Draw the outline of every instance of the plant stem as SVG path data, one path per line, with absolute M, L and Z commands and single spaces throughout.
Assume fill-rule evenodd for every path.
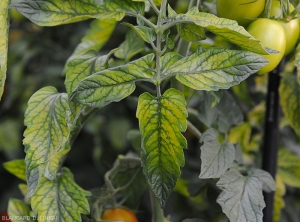
M 152 212 L 152 218 L 151 222 L 161 222 L 165 221 L 165 219 L 163 213 L 163 212 L 160 205 L 153 192 L 150 189 L 150 197 Z
M 187 126 L 188 128 L 193 134 L 195 136 L 199 139 L 200 139 L 202 134 L 191 122 L 187 120 Z
M 158 9 L 153 1 L 154 0 L 148 0 L 148 1 L 150 4 L 152 8 L 155 12 L 158 16 L 160 13 L 159 9 Z

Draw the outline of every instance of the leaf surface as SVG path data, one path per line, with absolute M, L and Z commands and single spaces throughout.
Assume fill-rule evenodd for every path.
M 137 33 L 133 30 L 129 30 L 126 35 L 125 41 L 119 46 L 117 51 L 115 52 L 115 56 L 118 58 L 123 59 L 127 62 L 135 55 L 144 50 L 144 42 Z
M 11 198 L 9 201 L 7 210 L 8 214 L 12 220 L 10 221 L 15 222 L 31 222 L 35 221 L 31 218 L 31 211 L 29 206 L 27 205 L 22 201 L 17 199 Z M 4 220 L 2 221 L 6 221 L 8 220 Z
M 232 126 L 241 124 L 243 121 L 243 114 L 241 110 L 236 102 L 229 92 L 224 91 L 221 99 L 219 103 L 211 109 L 211 105 L 214 101 L 214 97 L 206 92 L 199 92 L 200 98 L 200 103 L 198 107 L 199 112 L 198 115 L 199 119 L 208 127 L 212 127 L 217 126 L 219 132 L 227 133 Z M 230 104 L 230 106 L 227 105 Z
M 265 205 L 262 193 L 262 184 L 258 178 L 251 176 L 245 177 L 236 170 L 235 169 L 231 169 L 224 174 L 220 179 L 217 184 L 217 185 L 222 191 L 217 200 L 217 201 L 221 206 L 223 211 L 227 216 L 231 222 L 249 221 L 262 222 L 263 215 L 262 210 L 265 206 Z
M 15 8 L 26 17 L 38 25 L 43 26 L 52 26 L 71 23 L 80 21 L 85 20 L 90 18 L 105 19 L 111 19 L 120 20 L 124 17 L 126 13 L 142 13 L 144 9 L 144 3 L 133 2 L 130 0 L 105 0 L 101 1 L 89 0 L 38 0 L 40 1 L 32 0 L 23 0 L 11 6 Z
M 300 85 L 296 78 L 297 77 L 290 73 L 285 73 L 282 78 L 279 89 L 280 99 L 280 103 L 282 107 L 284 115 L 289 121 L 290 126 L 291 126 L 298 135 L 300 135 L 300 111 L 299 113 L 300 107 Z
M 278 153 L 278 171 L 277 173 L 285 184 L 288 184 L 289 186 L 296 187 L 300 188 L 300 158 L 296 155 L 292 153 L 287 149 L 285 148 L 281 148 Z
M 231 166 L 235 158 L 235 148 L 232 144 L 228 142 L 220 144 L 218 140 L 218 132 L 213 129 L 209 129 L 202 134 L 200 141 L 203 145 L 201 147 L 201 172 L 199 177 L 204 179 L 205 178 L 218 178 L 224 174 L 227 169 Z
M 9 19 L 9 14 L 8 12 L 9 8 L 10 0 L 1 0 L 0 5 L 0 100 L 1 102 L 1 98 L 4 91 L 4 86 L 6 77 L 7 65 L 8 42 Z
M 3 165 L 6 170 L 15 176 L 24 181 L 26 181 L 26 167 L 24 159 L 20 159 L 18 160 L 14 160 L 7 162 L 6 161 Z
M 75 183 L 73 176 L 69 169 L 63 167 L 61 174 L 54 180 L 49 180 L 45 177 L 41 178 L 35 194 L 31 198 L 31 203 L 33 208 L 38 214 L 38 221 L 46 221 L 47 216 L 53 216 L 55 221 L 81 221 L 81 217 L 80 214 L 89 214 L 89 206 L 87 201 L 86 196 L 90 196 L 90 192 L 84 190 Z
M 139 59 L 122 66 L 117 67 L 104 70 L 100 72 L 94 74 L 82 80 L 77 87 L 73 92 L 71 96 L 72 101 L 80 103 L 88 106 L 97 107 L 102 107 L 112 102 L 117 102 L 125 98 L 133 92 L 135 88 L 135 82 L 143 80 L 148 82 L 155 75 L 152 71 L 151 64 L 154 57 L 152 53 Z
M 212 14 L 203 12 L 199 12 L 197 8 L 195 7 L 185 14 L 172 15 L 169 21 L 175 24 L 182 23 L 193 23 L 199 26 L 207 29 L 211 32 L 222 37 L 231 42 L 241 47 L 246 50 L 261 54 L 268 54 L 265 48 L 261 45 L 260 41 L 251 36 L 246 30 L 235 21 L 223 18 L 219 18 Z
M 25 120 L 24 122 L 27 127 L 24 133 L 25 138 L 24 138 L 23 142 L 25 146 L 26 157 L 25 157 L 27 177 L 28 181 L 29 193 L 31 195 L 33 194 L 32 185 L 36 187 L 39 176 L 37 175 L 44 175 L 44 169 L 46 173 L 45 175 L 52 179 L 56 176 L 56 170 L 54 166 L 58 167 L 58 163 L 61 157 L 69 151 L 69 146 L 67 146 L 70 132 L 68 124 L 70 113 L 67 93 L 57 93 L 57 90 L 53 87 L 44 87 L 31 96 L 25 115 Z
M 229 50 L 225 48 L 211 48 L 207 50 L 197 52 L 176 62 L 162 72 L 162 79 L 174 76 L 183 84 L 191 88 L 198 90 L 216 91 L 220 89 L 227 89 L 234 85 L 238 84 L 247 78 L 252 74 L 256 73 L 260 68 L 268 64 L 267 60 L 260 56 L 251 52 L 233 50 Z
M 176 182 L 180 175 L 180 169 L 184 164 L 184 160 L 183 149 L 187 147 L 187 143 L 181 132 L 185 131 L 187 127 L 187 112 L 185 99 L 181 92 L 174 89 L 168 89 L 162 96 L 157 98 L 147 93 L 142 94 L 139 98 L 137 113 L 137 117 L 139 120 L 140 129 L 142 134 L 142 149 L 141 153 L 143 170 L 146 177 L 147 181 L 162 207 L 164 206 L 168 197 L 175 186 Z

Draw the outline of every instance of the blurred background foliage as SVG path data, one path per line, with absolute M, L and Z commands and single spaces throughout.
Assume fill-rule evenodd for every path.
M 62 26 L 52 27 L 41 27 L 37 26 L 26 19 L 16 11 L 11 11 L 11 21 L 9 38 L 8 77 L 5 87 L 5 93 L 0 104 L 0 163 L 25 157 L 22 142 L 24 129 L 23 120 L 28 101 L 31 95 L 39 89 L 45 86 L 55 86 L 59 92 L 65 92 L 63 71 L 66 61 L 89 28 L 90 20 Z M 112 167 L 119 154 L 125 155 L 129 152 L 139 153 L 140 144 L 138 126 L 138 122 L 135 115 L 138 95 L 150 86 L 138 84 L 137 89 L 131 96 L 117 104 L 113 103 L 100 110 L 87 122 L 68 155 L 65 165 L 70 168 L 75 177 L 75 181 L 83 188 L 97 193 L 104 183 L 104 176 Z M 218 127 L 219 131 L 224 127 L 230 129 L 228 136 L 224 133 L 220 138 L 227 137 L 230 142 L 238 144 L 243 152 L 242 156 L 247 164 L 260 167 L 265 107 L 265 100 L 267 88 L 267 75 L 260 76 L 254 75 L 224 94 L 222 100 L 227 100 L 227 103 L 220 103 L 211 110 L 207 101 L 213 100 L 212 95 L 201 92 L 186 91 L 186 97 L 190 96 L 189 120 L 203 133 L 209 125 Z M 181 221 L 186 218 L 198 218 L 212 222 L 228 221 L 215 201 L 220 191 L 215 187 L 216 180 L 199 180 L 200 158 L 200 145 L 198 140 L 191 131 L 184 132 L 190 146 L 185 151 L 186 164 L 182 171 L 182 175 L 169 199 L 165 209 L 165 215 L 171 215 L 174 222 Z M 280 221 L 300 222 L 300 191 L 296 187 L 300 187 L 300 164 L 300 139 L 288 125 L 286 119 L 282 117 L 280 145 L 286 148 L 279 153 L 286 158 L 278 161 L 283 175 L 292 175 L 292 178 L 285 178 L 281 191 L 280 195 L 284 195 L 285 207 L 282 212 Z M 1 163 L 0 170 L 1 179 L 0 188 L 0 212 L 5 211 L 10 197 L 17 198 L 23 198 L 18 188 L 20 180 L 6 172 Z M 144 192 L 138 202 L 130 206 L 135 210 L 140 221 L 150 221 L 151 213 L 148 193 Z M 124 40 L 128 27 L 118 24 L 113 34 L 100 53 L 107 54 L 110 50 L 119 46 Z M 219 46 L 234 47 L 229 43 L 221 38 L 207 33 L 207 39 L 191 46 L 194 50 L 198 44 L 204 47 Z M 176 1 L 168 1 L 178 13 L 187 11 L 189 0 Z M 214 1 L 203 1 L 202 10 L 215 13 Z M 237 126 L 228 125 L 226 121 L 233 122 L 227 118 L 235 118 Z M 125 202 L 130 200 L 121 195 L 120 200 Z M 277 208 L 283 207 L 283 203 L 279 200 Z M 131 18 L 127 18 L 132 23 L 136 22 Z M 228 112 L 221 114 L 227 108 Z M 232 111 L 232 106 L 237 106 Z M 280 182 L 276 182 L 280 188 Z

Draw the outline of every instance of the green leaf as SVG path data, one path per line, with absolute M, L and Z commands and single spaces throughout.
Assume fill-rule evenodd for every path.
M 251 52 L 233 50 L 229 50 L 225 48 L 211 48 L 205 51 L 199 51 L 176 62 L 162 72 L 162 77 L 163 79 L 175 76 L 182 83 L 194 89 L 199 90 L 216 91 L 220 89 L 227 89 L 234 85 L 238 84 L 247 78 L 252 74 L 256 73 L 260 68 L 268 64 L 267 60 L 260 56 Z
M 167 53 L 161 57 L 160 56 L 161 63 L 160 61 L 161 65 L 161 71 L 168 69 L 173 64 L 182 58 L 183 57 L 179 54 L 175 52 L 171 52 Z
M 185 131 L 187 127 L 186 117 L 187 119 L 186 101 L 182 93 L 174 89 L 169 89 L 162 96 L 157 98 L 147 93 L 142 94 L 139 98 L 137 113 L 137 117 L 139 120 L 140 129 L 142 134 L 142 149 L 141 153 L 142 159 L 142 164 L 147 181 L 162 207 L 164 206 L 169 195 L 175 186 L 176 182 L 180 175 L 180 169 L 184 164 L 183 148 L 187 148 L 187 143 L 181 132 Z
M 6 79 L 7 63 L 8 44 L 8 40 L 9 20 L 9 16 L 8 12 L 10 1 L 11 0 L 1 0 L 0 5 L 0 100 L 1 102 L 1 98 L 4 91 L 5 79 Z
M 24 197 L 27 196 L 28 191 L 28 187 L 27 184 L 24 184 L 22 183 L 18 185 L 18 187 L 20 191 Z
M 24 159 L 19 159 L 21 160 L 14 160 L 7 162 L 6 161 L 3 165 L 6 170 L 15 176 L 24 181 L 26 181 L 26 167 Z
M 144 50 L 144 41 L 138 36 L 134 30 L 129 30 L 126 35 L 125 41 L 119 46 L 117 51 L 115 52 L 115 56 L 118 58 L 123 59 L 127 62 L 135 55 Z
M 289 73 L 285 73 L 282 78 L 279 89 L 280 97 L 280 103 L 282 107 L 283 112 L 285 116 L 289 121 L 290 125 L 299 136 L 300 136 L 300 111 L 299 113 L 300 107 L 300 85 L 297 80 L 296 76 L 293 76 L 295 75 Z
M 77 87 L 73 92 L 71 96 L 71 100 L 82 104 L 94 107 L 102 107 L 112 102 L 117 102 L 125 98 L 131 94 L 135 90 L 135 81 L 149 81 L 154 75 L 151 67 L 154 56 L 153 54 L 149 54 L 139 59 L 125 65 L 101 71 L 90 76 L 81 81 Z
M 253 177 L 257 177 L 260 181 L 262 183 L 263 187 L 262 187 L 265 192 L 271 192 L 276 190 L 276 185 L 274 180 L 272 176 L 267 172 L 263 170 L 259 169 L 252 169 L 249 173 L 249 175 Z
M 22 201 L 17 199 L 12 198 L 9 200 L 8 207 L 8 215 L 9 215 L 12 222 L 30 222 L 34 221 L 31 217 L 31 211 L 29 206 L 27 205 Z M 2 220 L 5 221 L 7 220 Z
M 35 194 L 32 196 L 31 201 L 32 207 L 38 214 L 38 221 L 45 221 L 46 216 L 53 216 L 55 221 L 81 221 L 81 217 L 80 214 L 89 214 L 89 206 L 87 201 L 86 196 L 90 196 L 90 192 L 84 190 L 75 183 L 73 176 L 69 169 L 65 168 L 62 168 L 62 171 L 58 177 L 54 180 L 49 180 L 45 177 L 41 178 Z
M 179 14 L 176 16 L 172 15 L 169 19 L 169 25 L 167 22 L 166 27 L 174 24 L 185 23 L 193 23 L 199 26 L 207 29 L 211 32 L 222 37 L 231 42 L 241 47 L 246 50 L 254 52 L 260 54 L 269 54 L 267 50 L 262 46 L 260 42 L 253 37 L 241 26 L 239 26 L 237 22 L 232 20 L 222 18 L 218 18 L 218 17 L 212 14 L 203 12 L 199 12 L 197 8 L 195 7 L 185 14 Z
M 129 130 L 127 134 L 127 139 L 131 142 L 132 146 L 135 150 L 136 152 L 140 153 L 141 149 L 141 134 L 139 130 Z
M 240 125 L 243 121 L 243 114 L 241 110 L 236 102 L 229 92 L 224 91 L 221 101 L 215 107 L 211 108 L 211 104 L 214 102 L 214 97 L 205 92 L 200 93 L 200 103 L 198 107 L 199 112 L 198 116 L 201 121 L 208 127 L 212 127 L 216 126 L 218 127 L 218 131 L 223 133 L 227 133 L 230 128 L 234 125 Z M 230 104 L 230 106 L 227 105 Z
M 231 128 L 228 137 L 228 141 L 229 141 L 234 144 L 238 143 L 243 151 L 243 152 L 247 152 L 251 151 L 249 148 L 251 133 L 252 129 L 250 124 L 247 122 L 244 123 L 235 127 Z
M 279 150 L 278 155 L 278 168 L 277 173 L 283 181 L 286 184 L 290 186 L 296 187 L 300 188 L 300 158 L 296 155 L 291 153 L 289 150 L 283 148 Z
M 26 197 L 27 198 L 31 197 L 35 192 L 38 184 L 39 182 L 40 175 L 39 168 L 42 168 L 41 166 L 39 167 L 37 165 L 37 167 L 30 170 L 26 171 L 26 175 L 27 181 L 28 191 Z M 42 172 L 43 169 L 41 169 Z
M 295 65 L 297 68 L 297 78 L 299 85 L 300 83 L 300 45 L 298 45 L 296 51 L 295 61 Z
M 111 19 L 120 20 L 124 17 L 126 13 L 142 13 L 144 9 L 144 3 L 133 2 L 130 0 L 106 0 L 102 1 L 88 0 L 42 0 L 38 1 L 32 0 L 23 0 L 11 6 L 13 8 L 15 8 L 21 13 L 33 22 L 41 26 L 52 26 L 71 23 L 80 21 L 85 20 L 90 18 L 105 19 Z
M 264 199 L 262 193 L 262 184 L 258 178 L 254 176 L 250 176 L 246 177 L 242 175 L 235 169 L 231 169 L 224 174 L 220 179 L 217 184 L 217 185 L 222 191 L 217 200 L 217 201 L 221 206 L 223 211 L 229 219 L 230 221 L 234 222 L 245 221 L 249 221 L 262 222 L 263 215 L 262 210 L 265 206 Z
M 198 26 L 198 25 L 190 23 L 185 23 L 187 24 L 178 24 L 177 27 L 178 32 L 181 38 L 189 42 L 194 42 L 198 41 L 203 40 L 206 38 L 206 34 L 205 33 L 204 28 Z
M 232 165 L 235 158 L 235 148 L 232 144 L 228 142 L 220 144 L 218 140 L 218 132 L 213 129 L 209 129 L 202 134 L 200 141 L 203 145 L 201 147 L 201 152 L 200 156 L 201 160 L 201 172 L 199 177 L 202 179 L 211 178 L 218 178 L 223 175 L 228 168 Z
M 128 23 L 122 23 L 125 25 L 133 29 L 139 37 L 141 37 L 144 41 L 148 43 L 152 42 L 156 40 L 156 34 L 154 29 L 144 26 L 133 26 L 132 24 Z
M 40 173 L 44 174 L 45 173 L 36 168 L 43 164 L 43 169 L 46 173 L 45 175 L 52 179 L 56 176 L 55 174 L 56 170 L 54 166 L 58 167 L 58 163 L 61 157 L 69 151 L 69 146 L 67 146 L 70 132 L 68 125 L 68 123 L 70 112 L 69 108 L 68 97 L 66 93 L 57 93 L 57 90 L 53 87 L 45 87 L 33 94 L 28 103 L 28 107 L 25 114 L 25 119 L 24 123 L 27 127 L 24 133 L 25 137 L 23 141 L 25 148 L 26 155 L 25 160 L 26 164 L 27 178 L 31 176 L 31 171 L 35 170 L 34 175 Z M 39 177 L 35 177 L 34 182 Z M 31 179 L 27 181 L 30 183 Z

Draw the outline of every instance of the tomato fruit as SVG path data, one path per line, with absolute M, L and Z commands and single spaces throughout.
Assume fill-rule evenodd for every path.
M 300 29 L 299 24 L 299 19 L 294 19 L 290 21 L 280 21 L 280 23 L 283 27 L 285 31 L 286 37 L 286 45 L 285 54 L 283 55 L 288 55 L 295 47 L 296 44 L 298 40 L 299 32 Z M 271 6 L 270 15 L 271 17 L 280 18 L 283 16 L 280 4 L 280 1 L 276 0 L 273 0 Z M 294 8 L 290 3 L 290 7 L 289 10 L 291 13 L 294 9 Z
M 258 72 L 258 74 L 261 74 L 266 73 L 271 71 L 278 65 L 282 58 L 284 54 L 286 45 L 286 39 L 285 32 L 283 28 L 280 23 L 274 20 L 269 19 L 265 18 L 260 18 L 262 19 L 258 19 L 253 22 L 248 26 L 247 31 L 255 38 L 260 41 L 263 46 L 276 50 L 280 52 L 279 54 L 263 55 L 262 56 L 266 58 L 269 62 L 269 64 L 261 68 Z
M 235 20 L 237 21 L 239 25 L 246 26 L 254 20 L 250 20 L 258 17 L 262 12 L 264 8 L 265 4 L 265 0 L 217 0 L 216 7 L 217 5 L 217 13 L 219 17 Z
M 118 208 L 114 208 L 106 209 L 103 213 L 101 219 L 104 220 L 114 220 L 122 222 L 138 222 L 138 221 L 134 213 L 131 211 L 125 208 L 121 208 L 122 207 Z

